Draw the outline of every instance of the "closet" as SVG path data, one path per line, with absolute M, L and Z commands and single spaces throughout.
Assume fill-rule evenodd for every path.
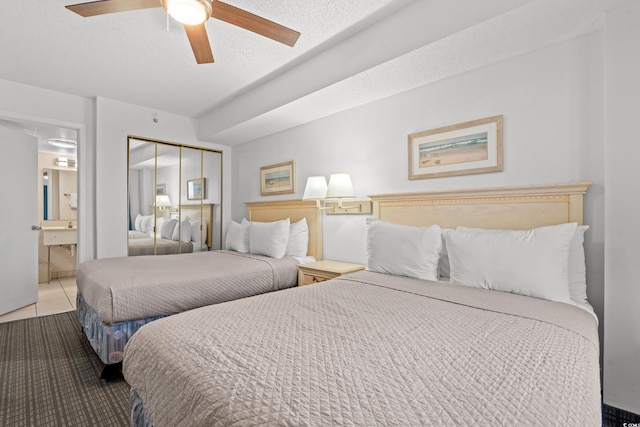
M 221 245 L 222 155 L 221 151 L 176 143 L 131 136 L 128 139 L 128 209 L 129 227 L 128 252 L 129 256 L 140 255 L 160 255 L 197 252 L 220 249 Z

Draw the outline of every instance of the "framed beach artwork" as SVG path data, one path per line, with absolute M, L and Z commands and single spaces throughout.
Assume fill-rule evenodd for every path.
M 295 169 L 293 160 L 292 161 L 266 166 L 260 168 L 260 193 L 262 196 L 293 193 L 295 192 Z
M 187 180 L 187 200 L 201 200 L 206 199 L 206 178 L 199 179 Z
M 156 187 L 156 195 L 165 195 L 166 193 L 166 184 L 157 184 Z
M 409 180 L 503 171 L 502 145 L 502 130 L 503 116 L 499 115 L 412 134 L 408 135 L 409 173 Z

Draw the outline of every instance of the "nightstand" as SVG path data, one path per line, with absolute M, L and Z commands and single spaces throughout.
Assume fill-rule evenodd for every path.
M 298 265 L 298 286 L 302 286 L 317 283 L 324 281 L 347 274 L 359 271 L 365 269 L 365 265 L 337 261 L 325 260 L 310 263 Z

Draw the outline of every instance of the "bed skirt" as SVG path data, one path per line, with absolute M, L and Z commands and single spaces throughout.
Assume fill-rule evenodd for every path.
M 76 309 L 79 320 L 88 339 L 91 346 L 105 365 L 109 365 L 118 363 L 122 361 L 124 349 L 126 344 L 131 337 L 138 329 L 146 324 L 167 316 L 159 316 L 138 320 L 127 321 L 108 325 L 101 322 L 98 315 L 86 302 L 78 291 L 76 303 Z
M 133 388 L 131 388 L 130 393 L 130 426 L 133 427 L 152 427 L 152 426 L 144 409 L 142 400 Z

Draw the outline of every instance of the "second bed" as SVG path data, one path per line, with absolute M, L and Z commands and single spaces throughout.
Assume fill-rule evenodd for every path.
M 291 287 L 297 286 L 297 265 L 308 260 L 322 259 L 322 218 L 314 203 L 294 200 L 287 202 L 265 202 L 249 204 L 249 221 L 270 222 L 288 218 L 292 224 L 305 220 L 308 233 L 307 257 L 286 256 L 278 259 L 266 256 L 230 251 L 217 251 L 161 256 L 121 257 L 88 261 L 82 264 L 77 275 L 78 294 L 77 299 L 77 313 L 85 334 L 93 348 L 106 366 L 101 377 L 108 379 L 119 375 L 119 368 L 126 343 L 139 328 L 148 323 L 163 317 L 200 307 Z

